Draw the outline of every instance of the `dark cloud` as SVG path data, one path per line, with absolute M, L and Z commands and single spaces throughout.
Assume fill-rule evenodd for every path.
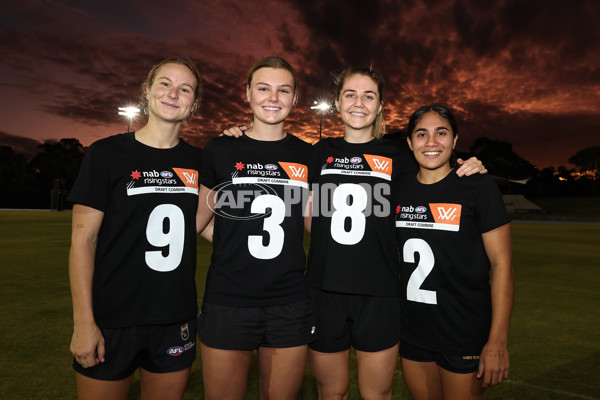
M 425 103 L 443 103 L 455 108 L 463 123 L 461 141 L 467 146 L 471 137 L 485 136 L 514 143 L 516 151 L 538 165 L 566 163 L 572 148 L 589 146 L 592 140 L 578 133 L 596 131 L 600 125 L 600 27 L 600 4 L 593 0 L 554 0 L 506 1 L 458 0 L 363 1 L 355 0 L 250 0 L 243 2 L 224 0 L 189 1 L 172 0 L 167 8 L 164 2 L 151 0 L 141 3 L 128 1 L 117 3 L 65 0 L 46 2 L 11 2 L 0 19 L 0 98 L 6 108 L 16 96 L 29 100 L 31 119 L 47 116 L 81 127 L 73 132 L 88 140 L 85 127 L 110 130 L 124 126 L 116 112 L 117 107 L 137 101 L 140 85 L 152 64 L 175 54 L 196 60 L 203 77 L 204 93 L 200 115 L 187 122 L 181 135 L 198 146 L 233 124 L 247 123 L 251 117 L 245 101 L 246 72 L 256 60 L 267 55 L 282 55 L 296 67 L 300 84 L 300 100 L 288 122 L 287 129 L 313 142 L 318 136 L 319 116 L 309 108 L 315 99 L 332 98 L 332 75 L 351 65 L 371 66 L 386 76 L 385 113 L 389 129 L 402 129 L 412 111 Z M 343 132 L 336 113 L 323 118 L 324 135 L 338 135 Z M 566 135 L 571 139 L 567 146 L 560 142 Z M 138 128 L 144 121 L 142 117 L 132 125 Z
M 42 143 L 36 140 L 25 137 L 14 135 L 0 130 L 0 145 L 12 147 L 14 152 L 25 156 L 30 160 L 38 151 L 38 146 L 42 144 Z

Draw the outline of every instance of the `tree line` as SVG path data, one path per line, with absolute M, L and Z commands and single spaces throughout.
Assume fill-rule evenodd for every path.
M 62 139 L 57 142 L 47 142 L 38 146 L 39 152 L 29 161 L 23 154 L 15 153 L 11 146 L 0 146 L 0 208 L 22 208 L 59 209 L 71 207 L 64 201 L 77 176 L 87 148 L 76 139 Z M 475 155 L 484 163 L 490 174 L 494 176 L 503 193 L 520 193 L 530 197 L 547 196 L 600 195 L 600 146 L 582 149 L 568 159 L 577 169 L 569 169 L 563 166 L 556 168 L 550 167 L 540 170 L 514 152 L 510 143 L 483 137 L 476 139 L 467 153 L 458 153 L 457 156 L 464 158 Z M 386 136 L 405 142 L 403 132 L 395 132 Z

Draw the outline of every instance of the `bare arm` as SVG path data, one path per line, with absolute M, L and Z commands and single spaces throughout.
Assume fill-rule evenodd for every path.
M 477 377 L 483 378 L 482 386 L 494 386 L 508 378 L 509 368 L 509 356 L 507 346 L 509 327 L 514 295 L 514 284 L 511 258 L 510 225 L 508 223 L 482 235 L 485 249 L 491 263 L 492 276 L 491 285 L 492 309 L 492 321 L 488 341 L 482 350 Z
M 200 236 L 206 240 L 212 243 L 213 239 L 214 223 L 214 215 L 213 217 L 208 224 L 205 229 L 200 232 Z
M 461 177 L 465 175 L 467 176 L 472 175 L 476 173 L 486 174 L 487 170 L 481 161 L 474 157 L 470 157 L 466 162 L 461 159 L 457 159 L 457 163 L 460 167 L 456 171 L 457 175 Z
M 310 233 L 311 231 L 312 218 L 313 200 L 313 191 L 310 191 L 307 203 L 306 204 L 304 212 L 304 226 L 306 231 Z
M 214 210 L 216 202 L 216 193 L 211 190 L 203 185 L 200 185 L 199 191 L 198 204 L 196 219 L 196 229 L 197 233 L 201 233 L 205 230 L 212 219 L 214 215 Z M 212 231 L 210 235 L 212 239 Z
M 76 204 L 73 208 L 71 245 L 69 257 L 69 275 L 73 306 L 73 317 L 74 327 L 70 350 L 77 361 L 85 368 L 91 367 L 105 361 L 104 339 L 94 319 L 92 304 L 92 282 L 94 270 L 94 262 L 98 233 L 103 219 L 104 213 L 93 208 Z

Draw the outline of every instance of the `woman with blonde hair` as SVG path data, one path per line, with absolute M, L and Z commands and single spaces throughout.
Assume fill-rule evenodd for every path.
M 71 344 L 79 399 L 126 399 L 134 372 L 139 369 L 142 399 L 182 399 L 196 351 L 195 345 L 197 304 L 195 284 L 196 248 L 195 220 L 198 201 L 198 174 L 202 152 L 181 139 L 178 134 L 184 121 L 199 108 L 201 93 L 200 76 L 194 62 L 183 58 L 168 58 L 154 66 L 142 86 L 142 97 L 148 121 L 142 129 L 101 139 L 90 146 L 68 200 L 73 202 L 72 239 L 69 260 L 69 273 L 73 304 L 74 329 Z

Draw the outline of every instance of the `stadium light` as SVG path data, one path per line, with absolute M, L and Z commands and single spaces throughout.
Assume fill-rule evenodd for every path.
M 130 131 L 130 126 L 131 122 L 137 115 L 140 111 L 140 109 L 134 106 L 129 106 L 125 107 L 119 107 L 118 110 L 119 110 L 118 114 L 123 116 L 128 120 L 127 129 L 128 134 Z
M 314 110 L 319 110 L 319 116 L 320 114 L 319 122 L 320 120 L 319 127 L 319 140 L 321 140 L 322 136 L 322 122 L 324 113 L 328 111 L 331 107 L 331 105 L 326 101 L 314 101 L 314 105 L 310 108 Z

